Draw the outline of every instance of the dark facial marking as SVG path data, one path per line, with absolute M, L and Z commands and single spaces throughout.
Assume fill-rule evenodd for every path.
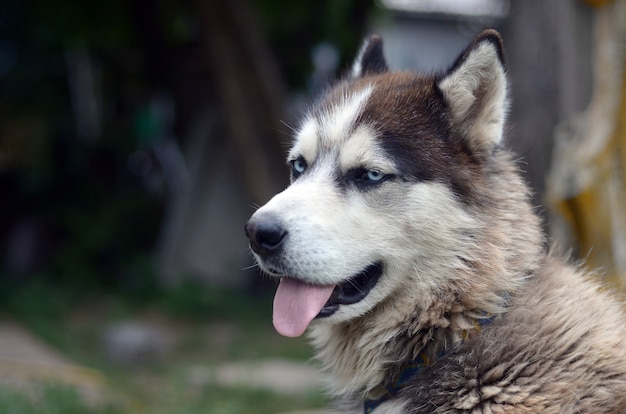
M 464 202 L 472 202 L 472 183 L 477 180 L 482 170 L 481 164 L 471 151 L 465 140 L 454 132 L 450 125 L 447 105 L 436 85 L 434 77 L 429 77 L 406 73 L 394 73 L 368 78 L 375 82 L 376 88 L 359 119 L 357 124 L 362 122 L 372 126 L 378 134 L 383 149 L 392 157 L 401 173 L 401 178 L 414 181 L 438 181 L 449 185 Z

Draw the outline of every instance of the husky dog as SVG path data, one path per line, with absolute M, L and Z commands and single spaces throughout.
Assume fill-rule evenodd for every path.
M 622 305 L 580 269 L 569 265 L 546 252 L 540 222 L 529 202 L 529 191 L 503 141 L 508 102 L 502 42 L 498 33 L 488 29 L 477 36 L 447 72 L 432 76 L 388 70 L 379 36 L 365 42 L 348 76 L 336 84 L 304 115 L 288 157 L 293 184 L 255 212 L 244 228 L 252 250 L 262 270 L 280 281 L 274 300 L 273 326 L 285 336 L 299 336 L 307 330 L 328 380 L 328 389 L 345 411 L 372 413 L 626 413 L 626 320 Z

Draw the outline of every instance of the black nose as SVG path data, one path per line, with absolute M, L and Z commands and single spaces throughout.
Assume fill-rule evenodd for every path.
M 287 232 L 277 219 L 270 217 L 262 217 L 258 218 L 253 218 L 246 223 L 244 229 L 247 236 L 250 242 L 250 246 L 254 252 L 262 256 L 268 256 L 276 253 L 280 250 L 287 235 Z

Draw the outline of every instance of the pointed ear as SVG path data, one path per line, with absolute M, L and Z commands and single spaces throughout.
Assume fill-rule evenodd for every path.
M 479 34 L 452 66 L 451 68 L 437 83 L 448 105 L 450 111 L 453 127 L 464 136 L 472 150 L 477 153 L 490 154 L 492 149 L 502 141 L 505 120 L 508 107 L 507 84 L 503 55 L 502 39 L 497 31 L 487 30 Z
M 389 70 L 383 53 L 383 42 L 381 37 L 377 35 L 372 35 L 370 38 L 365 40 L 352 67 L 351 74 L 351 78 L 356 79 L 368 75 L 383 73 Z

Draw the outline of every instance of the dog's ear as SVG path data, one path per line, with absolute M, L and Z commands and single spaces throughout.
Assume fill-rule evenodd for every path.
M 501 142 L 503 136 L 505 119 L 508 108 L 507 81 L 504 64 L 502 40 L 499 34 L 494 30 L 485 30 L 479 34 L 463 53 L 459 57 L 448 72 L 437 81 L 437 85 L 442 93 L 449 108 L 454 129 L 462 134 L 468 141 L 470 147 L 475 153 L 490 154 L 492 149 Z
M 364 42 L 352 67 L 351 74 L 351 78 L 355 79 L 369 75 L 378 74 L 388 71 L 388 67 L 383 52 L 383 42 L 381 37 L 377 35 L 373 35 L 364 41 Z

